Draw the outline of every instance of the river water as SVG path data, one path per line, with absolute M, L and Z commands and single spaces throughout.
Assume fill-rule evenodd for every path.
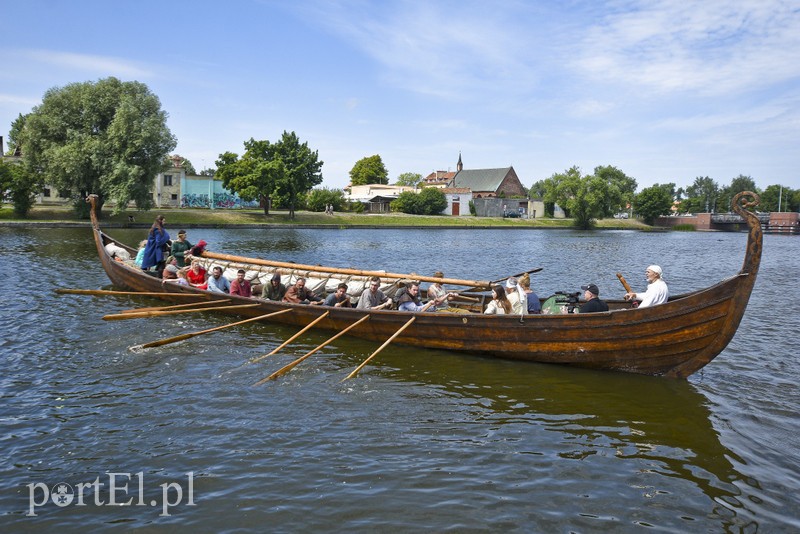
M 22 532 L 137 529 L 145 531 L 402 532 L 435 531 L 478 532 L 783 532 L 800 530 L 800 449 L 797 284 L 800 238 L 766 235 L 762 268 L 744 319 L 731 345 L 702 371 L 686 381 L 581 370 L 390 346 L 353 380 L 341 382 L 378 344 L 343 337 L 280 379 L 255 388 L 250 385 L 325 340 L 326 332 L 313 332 L 257 365 L 241 365 L 250 358 L 270 351 L 295 332 L 290 328 L 266 324 L 246 325 L 146 351 L 131 352 L 129 346 L 228 323 L 232 318 L 210 314 L 103 322 L 102 315 L 159 302 L 142 297 L 55 296 L 54 288 L 108 288 L 88 229 L 0 229 L 0 270 L 3 274 L 0 395 L 1 451 L 0 531 Z M 703 287 L 739 271 L 747 236 L 733 233 L 641 233 L 629 231 L 515 230 L 206 230 L 194 229 L 189 240 L 206 239 L 214 251 L 308 263 L 429 274 L 442 269 L 449 278 L 493 279 L 541 266 L 532 283 L 540 297 L 597 282 L 603 296 L 622 296 L 615 273 L 620 270 L 635 288 L 644 289 L 644 268 L 658 262 L 674 295 Z M 144 230 L 111 231 L 128 243 L 137 243 Z

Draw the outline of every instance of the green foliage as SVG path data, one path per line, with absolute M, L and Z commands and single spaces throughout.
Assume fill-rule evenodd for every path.
M 351 184 L 354 185 L 380 184 L 388 184 L 388 172 L 383 163 L 380 155 L 375 155 L 363 158 L 356 163 L 350 172 Z
M 425 188 L 418 193 L 407 191 L 400 194 L 390 205 L 392 211 L 397 211 L 410 214 L 423 215 L 437 215 L 442 213 L 447 206 L 447 201 L 445 195 L 438 188 Z
M 25 119 L 19 140 L 26 165 L 61 191 L 70 191 L 77 211 L 88 216 L 88 206 L 82 199 L 89 193 L 98 194 L 100 206 L 109 198 L 116 202 L 115 212 L 124 211 L 131 200 L 141 209 L 149 209 L 153 203 L 152 190 L 154 177 L 161 169 L 164 156 L 176 147 L 176 141 L 166 124 L 167 114 L 162 110 L 159 99 L 141 82 L 122 82 L 112 76 L 96 82 L 73 83 L 61 88 L 51 88 L 44 94 L 43 101 Z
M 419 185 L 422 180 L 422 175 L 418 173 L 407 172 L 399 175 L 395 185 L 401 186 L 416 187 Z
M 235 192 L 244 200 L 259 200 L 264 206 L 265 215 L 269 214 L 270 205 L 274 202 L 288 208 L 292 219 L 300 200 L 308 191 L 322 182 L 321 168 L 324 162 L 318 160 L 318 151 L 311 151 L 306 143 L 301 144 L 296 134 L 284 131 L 281 140 L 275 143 L 265 140 L 257 141 L 252 138 L 244 143 L 245 153 L 240 159 L 237 154 L 229 152 L 223 153 L 216 162 L 217 168 L 217 177 L 222 179 L 224 187 Z
M 35 175 L 27 170 L 23 165 L 8 163 L 0 161 L 0 192 L 3 202 L 11 202 L 14 208 L 15 215 L 23 218 L 27 215 L 34 203 L 36 194 L 41 191 L 43 185 Z
M 392 211 L 394 211 L 411 214 L 419 214 L 420 206 L 419 208 L 418 193 L 411 191 L 407 191 L 400 193 L 397 199 L 391 202 L 390 207 Z
M 608 180 L 592 175 L 582 176 L 579 168 L 574 166 L 564 172 L 555 174 L 544 181 L 544 202 L 553 202 L 562 207 L 567 215 L 573 219 L 573 223 L 577 228 L 590 229 L 594 227 L 596 219 L 602 217 L 607 204 L 605 199 L 609 194 L 610 187 Z
M 13 121 L 11 127 L 9 134 L 7 155 L 13 155 L 17 147 L 20 146 L 20 137 L 24 128 L 24 125 L 28 115 L 19 114 L 18 118 Z
M 440 215 L 447 207 L 447 200 L 445 195 L 440 189 L 432 187 L 427 188 L 423 188 L 419 195 L 419 199 L 422 209 L 421 215 Z
M 749 176 L 739 175 L 731 181 L 731 184 L 721 189 L 717 198 L 716 209 L 717 212 L 727 212 L 731 211 L 731 200 L 736 194 L 742 191 L 750 191 L 758 193 L 760 192 L 756 185 L 754 180 Z
M 641 191 L 633 200 L 633 207 L 637 214 L 641 216 L 647 224 L 653 225 L 657 217 L 669 214 L 673 202 L 673 198 L 669 191 L 669 185 L 666 187 L 656 184 Z
M 468 204 L 469 208 L 469 211 L 472 216 L 477 216 L 477 211 L 474 203 L 471 199 Z
M 545 184 L 545 180 L 539 180 L 534 183 L 528 191 L 529 195 L 529 198 L 536 199 L 541 199 L 544 197 L 546 189 Z
M 714 209 L 719 192 L 719 186 L 714 180 L 706 176 L 707 177 L 697 177 L 692 185 L 686 188 L 686 197 L 681 204 L 681 211 L 691 213 L 707 213 Z
M 365 205 L 359 201 L 349 202 L 346 207 L 348 211 L 359 214 L 365 212 Z
M 770 185 L 764 191 L 760 193 L 761 202 L 756 209 L 763 212 L 793 211 L 797 211 L 796 203 L 793 207 L 793 199 L 798 195 L 790 188 L 779 185 Z
M 637 185 L 637 181 L 633 178 L 628 176 L 622 171 L 612 166 L 599 166 L 594 169 L 594 175 L 606 182 L 607 194 L 603 202 L 602 217 L 610 217 L 619 212 L 627 210 L 628 205 L 632 203 L 636 193 Z
M 324 212 L 327 205 L 333 205 L 334 211 L 342 211 L 346 204 L 346 200 L 343 191 L 339 189 L 315 188 L 308 193 L 306 197 L 306 206 L 309 211 Z

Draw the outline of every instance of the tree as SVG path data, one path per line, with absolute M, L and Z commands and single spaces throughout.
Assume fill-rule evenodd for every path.
M 350 172 L 351 185 L 381 184 L 388 184 L 388 173 L 379 154 L 372 156 L 363 158 L 356 163 Z
M 670 190 L 674 188 L 674 184 L 667 184 L 664 186 L 656 184 L 648 188 L 643 189 L 633 200 L 633 207 L 637 214 L 641 216 L 647 224 L 653 225 L 657 217 L 669 214 L 673 203 L 673 197 Z
M 15 151 L 20 145 L 20 136 L 23 130 L 27 115 L 19 114 L 18 118 L 12 122 L 8 140 L 8 150 L 7 155 L 13 155 Z
M 11 202 L 14 208 L 15 214 L 20 217 L 25 217 L 28 213 L 33 205 L 36 193 L 42 190 L 43 185 L 37 176 L 29 172 L 27 168 L 23 165 L 0 161 L 0 192 L 3 202 Z
M 272 143 L 266 140 L 257 141 L 252 138 L 244 143 L 246 151 L 241 159 L 234 153 L 226 152 L 216 161 L 218 177 L 222 179 L 224 187 L 235 192 L 244 200 L 260 200 L 267 216 L 273 200 L 289 209 L 290 217 L 294 218 L 299 198 L 314 187 L 322 182 L 321 168 L 324 162 L 318 160 L 318 151 L 311 151 L 306 143 L 301 144 L 295 132 L 284 131 L 280 141 Z
M 602 217 L 610 217 L 619 212 L 625 211 L 632 202 L 636 194 L 637 182 L 634 178 L 628 176 L 622 171 L 612 166 L 599 166 L 594 169 L 594 175 L 607 183 L 607 195 L 604 201 Z
M 245 152 L 241 159 L 236 153 L 228 152 L 221 154 L 216 162 L 217 170 L 217 177 L 221 179 L 225 188 L 238 194 L 241 199 L 248 201 L 259 201 L 263 207 L 265 216 L 268 216 L 271 205 L 271 197 L 274 191 L 277 180 L 282 179 L 285 173 L 285 167 L 281 161 L 275 159 L 274 152 L 269 141 L 258 141 L 252 139 L 244 142 Z
M 771 185 L 764 189 L 760 194 L 761 201 L 759 205 L 756 209 L 763 212 L 793 211 L 797 211 L 797 208 L 792 206 L 793 197 L 795 196 L 794 191 L 790 188 L 775 184 L 777 185 Z
M 731 181 L 730 185 L 721 189 L 718 196 L 716 207 L 716 211 L 721 212 L 729 212 L 731 209 L 731 200 L 736 194 L 742 191 L 750 191 L 759 193 L 759 190 L 756 185 L 754 180 L 749 176 L 739 175 Z
M 308 210 L 318 212 L 324 212 L 327 205 L 332 205 L 335 211 L 342 211 L 346 204 L 346 200 L 343 191 L 340 189 L 316 188 L 308 192 L 306 199 L 306 206 Z
M 417 187 L 422 180 L 421 174 L 408 172 L 399 175 L 395 184 L 396 185 L 400 186 Z
M 553 175 L 544 181 L 545 194 L 544 198 L 545 202 L 552 202 L 561 206 L 569 217 L 573 218 L 575 227 L 585 229 L 590 229 L 594 227 L 595 220 L 603 215 L 606 204 L 605 199 L 609 192 L 609 184 L 607 180 L 593 175 L 582 176 L 579 168 L 574 166 L 563 173 Z
M 697 177 L 692 185 L 686 188 L 686 197 L 682 202 L 681 207 L 682 211 L 690 213 L 706 213 L 714 210 L 717 198 L 719 194 L 719 186 L 714 180 L 706 176 L 707 177 Z
M 83 200 L 88 193 L 98 194 L 98 212 L 106 200 L 115 200 L 114 212 L 122 212 L 132 200 L 141 209 L 149 209 L 153 204 L 152 188 L 155 176 L 161 169 L 164 156 L 176 147 L 176 140 L 166 125 L 167 113 L 161 109 L 160 100 L 141 82 L 122 82 L 116 78 L 110 77 L 94 82 L 74 83 L 61 88 L 52 88 L 45 93 L 43 100 L 26 118 L 18 140 L 23 149 L 23 158 L 29 169 L 62 191 L 70 191 L 76 210 L 83 216 L 88 216 L 88 206 Z

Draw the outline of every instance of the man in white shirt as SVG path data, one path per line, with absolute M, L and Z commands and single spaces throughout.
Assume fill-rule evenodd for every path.
M 667 302 L 669 295 L 668 287 L 662 278 L 662 270 L 660 266 L 656 265 L 650 265 L 645 272 L 646 277 L 648 281 L 648 288 L 644 294 L 632 292 L 624 294 L 625 300 L 636 300 L 641 301 L 639 308 L 649 307 Z

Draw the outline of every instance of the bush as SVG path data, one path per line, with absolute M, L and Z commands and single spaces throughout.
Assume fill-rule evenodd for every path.
M 391 210 L 409 214 L 426 215 L 437 215 L 442 213 L 447 206 L 447 201 L 445 196 L 438 188 L 425 188 L 419 193 L 408 191 L 402 193 L 390 204 Z
M 320 188 L 311 190 L 306 196 L 305 203 L 308 210 L 318 212 L 324 212 L 327 205 L 332 204 L 334 211 L 342 211 L 346 203 L 343 191 L 339 189 Z

